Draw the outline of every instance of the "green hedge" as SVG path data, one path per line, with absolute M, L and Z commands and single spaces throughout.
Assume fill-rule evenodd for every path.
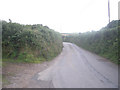
M 42 24 L 30 25 L 23 25 L 16 23 L 9 22 L 9 23 L 5 21 L 2 21 L 2 49 L 3 59 L 9 59 L 15 61 L 17 60 L 18 61 L 33 62 L 37 60 L 38 61 L 40 61 L 49 60 L 57 55 L 61 52 L 63 46 L 62 45 L 62 39 L 61 34 L 53 30 L 46 26 L 40 25 Z
M 118 51 L 120 47 L 118 49 L 118 30 L 120 33 L 120 21 L 117 20 L 115 21 L 110 22 L 107 26 L 98 31 L 94 31 L 90 32 L 82 33 L 70 35 L 66 37 L 63 37 L 64 42 L 65 41 L 74 43 L 81 47 L 90 51 L 104 57 L 109 59 L 115 63 L 118 63 Z

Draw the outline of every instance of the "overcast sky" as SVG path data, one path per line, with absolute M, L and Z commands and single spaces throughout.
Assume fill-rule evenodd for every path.
M 0 0 L 0 19 L 8 21 L 8 19 L 10 19 L 14 22 L 20 23 L 23 24 L 41 24 L 46 25 L 52 29 L 53 29 L 56 31 L 63 33 L 67 33 L 84 32 L 94 30 L 98 30 L 107 25 L 108 23 L 108 0 Z M 118 1 L 120 1 L 120 0 L 110 0 L 111 16 L 111 20 L 117 20 L 118 18 Z

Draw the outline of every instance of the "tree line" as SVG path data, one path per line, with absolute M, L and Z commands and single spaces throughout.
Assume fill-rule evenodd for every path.
M 3 59 L 10 59 L 16 61 L 33 62 L 48 60 L 49 60 L 57 55 L 61 52 L 63 46 L 62 43 L 62 38 L 61 34 L 51 29 L 47 26 L 43 26 L 42 24 L 26 25 L 23 25 L 18 23 L 14 23 L 10 22 L 2 21 L 2 55 Z
M 120 58 L 120 52 L 119 54 L 120 48 L 120 20 L 115 20 L 111 22 L 110 22 L 107 26 L 98 31 L 94 31 L 82 33 L 75 34 L 69 35 L 65 37 L 64 35 L 63 37 L 63 41 L 67 42 L 71 42 L 74 43 L 83 48 L 97 54 L 106 58 L 109 59 L 115 63 L 118 63 Z

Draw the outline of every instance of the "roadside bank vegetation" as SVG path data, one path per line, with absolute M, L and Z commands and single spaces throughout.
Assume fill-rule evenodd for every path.
M 120 52 L 119 54 L 120 48 L 120 20 L 115 20 L 111 22 L 107 25 L 107 26 L 98 31 L 94 31 L 82 33 L 75 34 L 71 34 L 67 36 L 63 36 L 63 41 L 68 42 L 74 43 L 79 46 L 94 53 L 95 53 L 108 59 L 115 63 L 116 63 L 120 62 L 118 61 L 120 58 Z
M 12 23 L 12 21 L 8 22 L 4 21 L 2 21 L 2 53 L 3 61 L 20 62 L 35 62 L 35 63 L 43 61 L 50 60 L 56 56 L 61 52 L 63 46 L 62 43 L 62 38 L 61 34 L 51 29 L 47 26 L 43 26 L 42 24 L 26 25 L 24 25 L 17 23 Z

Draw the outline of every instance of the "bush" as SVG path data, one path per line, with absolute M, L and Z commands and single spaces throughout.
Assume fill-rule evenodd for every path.
M 118 44 L 118 40 L 120 40 L 120 38 L 118 34 L 119 31 L 120 33 L 120 28 L 119 30 L 120 25 L 120 21 L 118 20 L 114 21 L 113 21 L 110 23 L 105 27 L 98 31 L 94 31 L 90 32 L 82 33 L 70 35 L 66 37 L 63 38 L 64 40 L 65 41 L 74 43 L 81 47 L 90 51 L 97 54 L 109 59 L 114 62 L 117 63 L 118 63 L 118 58 L 119 58 L 120 58 L 120 56 L 118 57 L 119 53 L 118 55 L 119 52 L 118 51 L 120 44 Z
M 2 29 L 3 27 L 2 36 L 2 48 L 3 58 L 10 58 L 19 60 L 28 61 L 31 59 L 31 61 L 34 61 L 34 58 L 38 60 L 42 60 L 38 58 L 44 58 L 44 60 L 48 60 L 52 57 L 54 57 L 60 53 L 62 49 L 62 39 L 61 34 L 53 30 L 46 26 L 40 25 L 42 24 L 30 25 L 22 25 L 17 23 L 13 23 L 11 22 L 7 23 L 6 21 L 2 21 Z

